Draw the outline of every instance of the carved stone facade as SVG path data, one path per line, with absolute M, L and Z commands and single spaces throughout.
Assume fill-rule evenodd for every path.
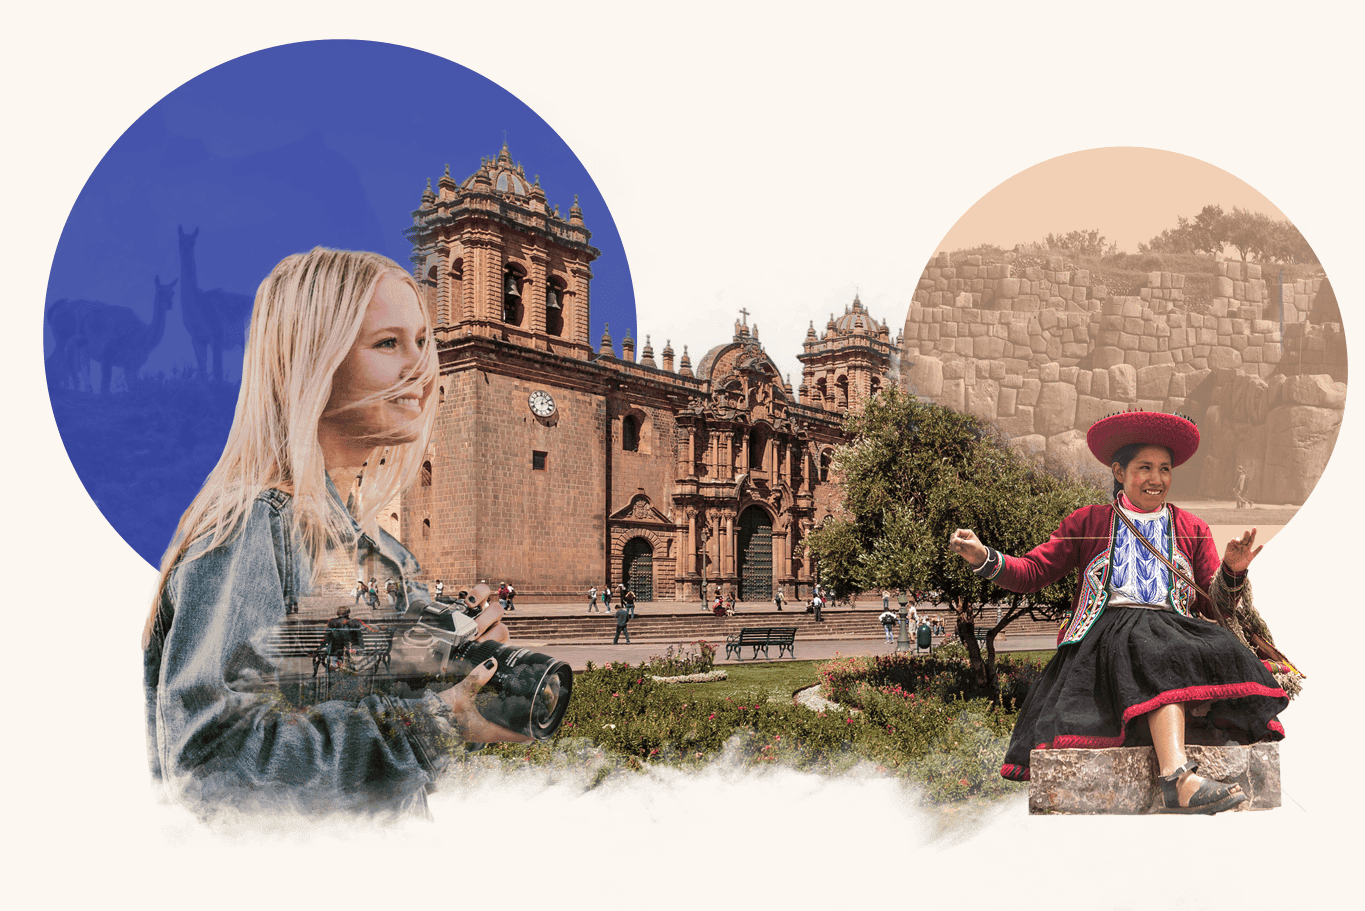
M 447 174 L 423 195 L 412 230 L 414 275 L 424 283 L 440 349 L 439 412 L 429 454 L 430 468 L 392 513 L 427 576 L 461 586 L 481 580 L 512 583 L 523 598 L 572 600 L 605 583 L 633 588 L 640 600 L 695 600 L 718 586 L 748 601 L 770 600 L 777 585 L 792 601 L 808 596 L 815 579 L 803 545 L 806 534 L 837 505 L 830 470 L 833 448 L 844 441 L 841 412 L 885 384 L 892 357 L 886 328 L 857 306 L 857 333 L 834 334 L 824 348 L 805 346 L 821 376 L 846 376 L 856 392 L 840 403 L 800 404 L 759 342 L 757 327 L 738 320 L 730 340 L 707 351 L 694 370 L 685 347 L 675 371 L 673 348 L 666 343 L 659 366 L 648 337 L 637 358 L 634 339 L 624 339 L 619 357 L 608 333 L 594 352 L 588 341 L 590 263 L 597 257 L 577 203 L 563 220 L 505 149 L 460 184 Z

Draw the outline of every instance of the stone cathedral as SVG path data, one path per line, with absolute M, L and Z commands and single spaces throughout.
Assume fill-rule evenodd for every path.
M 779 585 L 788 599 L 807 598 L 816 578 L 802 542 L 837 504 L 830 466 L 844 415 L 893 379 L 900 342 L 856 300 L 818 334 L 813 324 L 803 346 L 799 400 L 760 344 L 757 328 L 738 320 L 730 337 L 693 362 L 688 353 L 623 339 L 618 352 L 607 333 L 594 345 L 589 337 L 591 266 L 598 255 L 577 200 L 563 217 L 504 148 L 461 183 L 447 173 L 423 194 L 409 233 L 414 270 L 434 320 L 440 366 L 438 419 L 420 479 L 385 520 L 423 564 L 423 576 L 456 584 L 510 582 L 525 600 L 574 600 L 602 583 L 632 588 L 640 601 L 695 601 L 718 586 L 748 601 L 769 601 Z

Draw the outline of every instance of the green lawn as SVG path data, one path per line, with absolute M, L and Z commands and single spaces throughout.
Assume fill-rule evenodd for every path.
M 686 698 L 702 696 L 720 698 L 728 696 L 733 698 L 746 697 L 757 693 L 760 699 L 790 702 L 793 692 L 802 687 L 818 682 L 817 668 L 826 661 L 787 661 L 783 662 L 761 662 L 718 666 L 728 674 L 726 680 L 708 683 L 675 684 L 669 689 Z
M 727 671 L 727 680 L 705 683 L 672 684 L 670 690 L 686 698 L 703 697 L 730 698 L 750 697 L 756 694 L 760 700 L 790 702 L 793 693 L 800 688 L 819 682 L 818 670 L 828 659 L 811 661 L 784 661 L 718 665 L 717 669 Z M 1017 658 L 1026 658 L 1039 666 L 1045 665 L 1055 653 L 1055 649 L 1008 653 Z

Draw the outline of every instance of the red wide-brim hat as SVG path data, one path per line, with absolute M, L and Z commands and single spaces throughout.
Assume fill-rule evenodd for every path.
M 1129 444 L 1165 446 L 1172 453 L 1172 468 L 1189 460 L 1197 450 L 1200 440 L 1199 431 L 1193 422 L 1179 415 L 1147 411 L 1131 411 L 1109 416 L 1096 422 L 1087 433 L 1087 444 L 1093 455 L 1104 465 L 1111 465 L 1114 452 Z

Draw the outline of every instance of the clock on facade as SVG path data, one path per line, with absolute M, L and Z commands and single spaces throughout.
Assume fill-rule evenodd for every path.
M 532 413 L 539 418 L 548 418 L 553 416 L 557 410 L 556 403 L 549 392 L 542 390 L 535 390 L 528 396 L 528 405 Z

